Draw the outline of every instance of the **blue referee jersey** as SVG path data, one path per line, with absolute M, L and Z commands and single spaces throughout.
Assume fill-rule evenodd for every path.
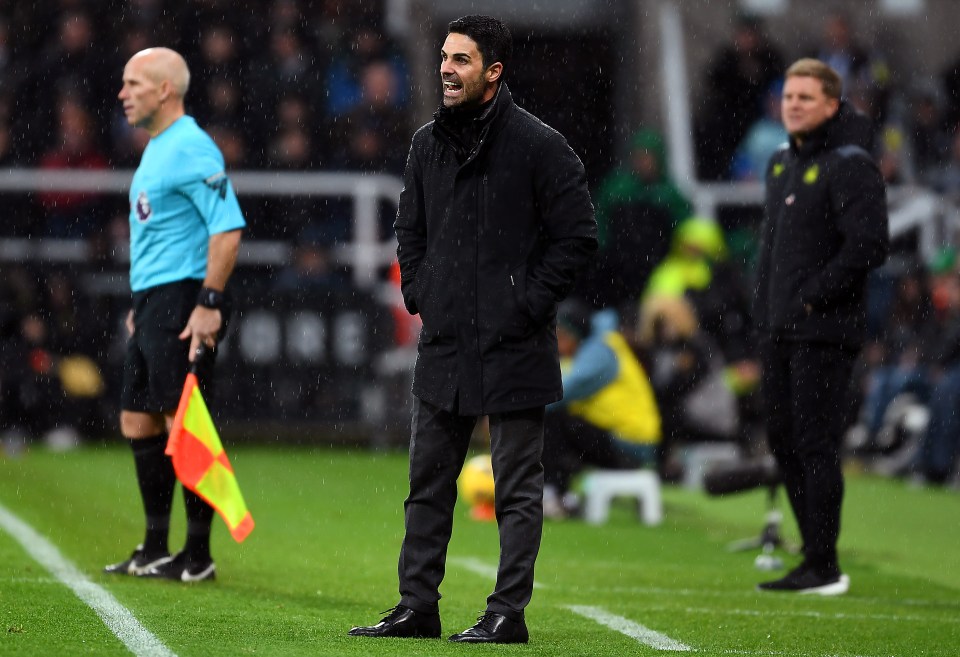
M 210 235 L 242 228 L 246 225 L 234 191 L 226 174 L 223 156 L 213 141 L 190 116 L 182 116 L 148 143 L 132 181 L 130 189 L 130 284 L 133 292 L 180 280 L 205 278 Z

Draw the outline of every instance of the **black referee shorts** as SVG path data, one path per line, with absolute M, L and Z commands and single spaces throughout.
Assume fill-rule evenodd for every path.
M 184 329 L 196 303 L 202 281 L 186 280 L 152 287 L 133 294 L 134 334 L 129 338 L 125 359 L 121 400 L 121 410 L 150 413 L 173 412 L 177 407 L 189 366 L 188 356 L 190 340 L 180 340 L 178 336 Z M 198 365 L 197 374 L 204 396 L 209 402 L 215 354 L 207 351 Z M 225 328 L 229 310 L 222 309 Z

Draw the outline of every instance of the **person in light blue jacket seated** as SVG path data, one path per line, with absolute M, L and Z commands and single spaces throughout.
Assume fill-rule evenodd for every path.
M 560 353 L 564 396 L 562 400 L 547 407 L 543 458 L 545 484 L 544 511 L 547 518 L 564 518 L 576 510 L 576 498 L 569 490 L 572 478 L 585 467 L 609 469 L 633 469 L 656 466 L 661 435 L 661 421 L 654 394 L 647 375 L 627 341 L 617 329 L 618 318 L 613 310 L 605 310 L 592 314 L 586 306 L 574 300 L 569 300 L 560 305 L 557 321 L 558 348 Z

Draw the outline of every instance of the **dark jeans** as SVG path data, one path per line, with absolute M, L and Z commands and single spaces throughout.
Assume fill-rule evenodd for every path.
M 556 487 L 561 494 L 568 490 L 571 479 L 585 467 L 591 466 L 608 469 L 635 469 L 647 466 L 655 466 L 657 461 L 657 446 L 625 442 L 616 438 L 609 433 L 561 409 L 550 410 L 546 415 L 543 459 L 545 483 Z
M 919 456 L 919 468 L 933 483 L 944 483 L 956 470 L 955 465 L 960 447 L 960 366 L 946 370 L 934 383 L 929 403 L 930 419 L 926 434 L 923 439 Z
M 929 372 L 925 366 L 916 365 L 912 366 L 880 366 L 870 373 L 867 394 L 863 402 L 865 419 L 871 440 L 875 439 L 883 424 L 886 411 L 892 401 L 899 395 L 906 392 L 913 392 L 923 401 L 927 401 L 930 396 Z
M 836 546 L 839 535 L 844 484 L 841 467 L 840 449 L 846 414 L 844 401 L 848 392 L 856 351 L 836 345 L 792 341 L 770 338 L 761 343 L 762 383 L 766 406 L 768 435 L 771 449 L 777 461 L 802 538 L 805 561 L 818 568 L 831 571 L 837 568 Z
M 416 610 L 431 613 L 438 610 L 439 587 L 444 575 L 447 549 L 452 530 L 454 508 L 457 496 L 456 482 L 464 463 L 472 432 L 479 418 L 455 415 L 415 397 L 413 412 L 409 473 L 410 491 L 405 503 L 405 533 L 399 559 L 400 604 Z M 495 483 L 495 506 L 500 538 L 500 559 L 495 589 L 487 599 L 487 610 L 520 621 L 532 595 L 535 562 L 540 546 L 543 521 L 542 507 L 543 471 L 540 461 L 543 445 L 543 412 L 541 408 L 490 414 L 491 449 Z

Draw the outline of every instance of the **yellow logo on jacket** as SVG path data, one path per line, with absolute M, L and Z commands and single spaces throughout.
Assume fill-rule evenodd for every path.
M 785 168 L 784 164 L 780 163 L 775 163 L 772 169 L 772 177 L 778 177 L 784 172 Z
M 805 183 L 809 185 L 814 183 L 817 181 L 819 174 L 819 165 L 813 165 L 805 171 L 803 179 Z

